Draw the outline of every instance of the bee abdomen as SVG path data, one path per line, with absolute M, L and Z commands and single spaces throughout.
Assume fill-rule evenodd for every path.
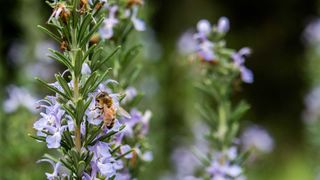
M 113 119 L 105 126 L 109 129 L 110 129 L 114 126 L 115 122 L 115 119 Z

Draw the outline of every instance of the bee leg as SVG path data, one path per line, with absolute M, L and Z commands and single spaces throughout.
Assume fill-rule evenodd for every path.
M 102 115 L 98 115 L 98 116 L 94 118 L 96 119 L 102 117 L 100 116 Z

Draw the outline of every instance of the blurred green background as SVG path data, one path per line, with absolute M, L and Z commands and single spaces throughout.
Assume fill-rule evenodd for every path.
M 244 85 L 241 94 L 252 106 L 251 111 L 244 120 L 244 124 L 251 122 L 257 123 L 265 127 L 275 139 L 275 149 L 272 154 L 265 156 L 256 163 L 249 166 L 247 170 L 248 179 L 257 180 L 308 180 L 314 179 L 312 156 L 309 152 L 310 146 L 306 140 L 304 124 L 301 115 L 304 108 L 303 99 L 309 87 L 309 83 L 306 77 L 305 67 L 307 63 L 306 50 L 301 37 L 304 29 L 311 19 L 316 17 L 319 5 L 316 0 L 286 0 L 282 1 L 274 0 L 262 1 L 243 0 L 146 0 L 145 17 L 153 31 L 149 31 L 144 41 L 155 41 L 157 49 L 150 49 L 158 52 L 145 57 L 145 69 L 142 76 L 148 77 L 145 81 L 147 85 L 141 85 L 147 93 L 142 106 L 153 110 L 153 117 L 151 121 L 150 140 L 156 157 L 144 173 L 143 179 L 159 179 L 165 173 L 173 169 L 169 156 L 177 144 L 182 144 L 181 139 L 187 139 L 192 136 L 190 130 L 194 123 L 194 107 L 195 93 L 189 81 L 191 77 L 185 64 L 181 63 L 182 59 L 177 58 L 176 43 L 182 33 L 188 29 L 194 27 L 199 19 L 208 19 L 214 24 L 220 16 L 227 16 L 231 22 L 231 31 L 227 37 L 228 45 L 233 48 L 239 49 L 244 46 L 250 46 L 253 50 L 253 54 L 248 61 L 248 66 L 255 73 L 255 82 L 251 85 Z M 50 15 L 51 11 L 45 4 L 44 0 L 1 0 L 0 5 L 1 20 L 0 29 L 0 102 L 4 101 L 8 95 L 6 87 L 11 84 L 16 84 L 26 87 L 40 99 L 47 92 L 38 86 L 31 77 L 26 77 L 24 69 L 36 58 L 35 50 L 38 44 L 47 38 L 36 28 L 36 24 L 44 24 Z M 28 137 L 27 133 L 33 132 L 32 125 L 36 117 L 23 108 L 13 113 L 5 113 L 1 107 L 0 114 L 0 151 L 0 179 L 43 179 L 45 170 L 44 166 L 35 163 L 45 151 L 44 145 L 37 143 Z

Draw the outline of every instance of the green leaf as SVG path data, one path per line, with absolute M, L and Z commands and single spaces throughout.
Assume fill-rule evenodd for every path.
M 76 108 L 76 114 L 75 112 L 76 120 L 76 124 L 79 126 L 80 125 L 83 118 L 84 112 L 84 101 L 81 99 L 77 101 Z
M 74 168 L 72 164 L 73 163 L 70 163 L 64 160 L 65 159 L 60 159 L 61 163 L 67 168 L 71 171 L 75 173 L 76 170 Z
M 49 51 L 55 56 L 49 56 L 52 58 L 63 64 L 69 68 L 71 70 L 73 70 L 73 66 L 72 66 L 71 62 L 68 57 L 67 57 L 61 53 L 52 49 L 49 48 Z
M 38 136 L 34 136 L 30 134 L 28 134 L 28 136 L 34 139 L 42 142 L 46 142 L 46 138 L 44 137 Z
M 140 51 L 143 46 L 141 45 L 137 45 L 133 47 L 124 55 L 126 56 L 122 59 L 121 63 L 124 64 L 129 64 L 130 60 L 131 62 L 132 60 L 133 59 L 138 55 Z
M 120 131 L 111 131 L 107 133 L 107 134 L 100 137 L 88 145 L 93 145 L 97 142 L 99 141 L 103 141 L 108 138 L 109 138 L 119 132 L 125 128 L 125 125 L 122 125 L 119 130 Z
M 96 89 L 105 79 L 107 75 L 111 69 L 110 68 L 108 69 L 101 75 L 100 76 L 98 81 L 95 81 L 97 82 L 93 85 L 92 89 Z
M 43 157 L 51 160 L 55 162 L 59 162 L 59 160 L 51 155 L 46 153 L 46 154 L 43 155 Z
M 138 77 L 142 69 L 142 64 L 141 66 L 140 64 L 136 66 L 133 72 L 132 74 L 131 72 L 131 76 L 127 76 L 129 77 L 128 80 L 129 78 L 128 83 L 129 84 L 133 84 Z
M 80 43 L 80 47 L 85 47 L 86 45 L 89 41 L 92 36 L 100 27 L 104 20 L 103 16 L 102 19 L 101 17 L 95 26 L 94 26 L 88 34 L 86 34 Z
M 85 170 L 86 166 L 86 163 L 83 161 L 79 161 L 81 162 L 78 162 L 77 168 L 78 166 L 77 170 L 77 174 L 80 178 L 81 176 L 82 175 L 84 170 Z
M 79 50 L 75 50 L 76 52 L 75 59 L 74 72 L 76 77 L 79 77 L 80 73 L 81 75 L 82 63 L 83 65 L 82 60 L 82 54 Z
M 84 88 L 81 88 L 80 92 L 85 95 L 86 95 L 93 90 L 91 89 L 93 88 L 89 88 L 97 81 L 97 73 L 96 71 L 92 73 L 85 83 L 86 84 L 82 87 Z
M 85 146 L 87 146 L 89 144 L 94 144 L 93 141 L 98 135 L 102 130 L 102 127 L 104 123 L 102 122 L 96 129 L 91 132 L 93 133 L 90 133 L 85 142 Z
M 63 89 L 67 96 L 69 96 L 69 99 L 72 99 L 72 94 L 73 94 L 68 84 L 64 78 L 60 75 L 55 75 L 56 78 L 59 83 Z
M 121 46 L 120 46 L 116 47 L 116 48 L 111 54 L 101 61 L 100 61 L 97 63 L 97 67 L 101 67 L 103 65 L 115 55 L 121 48 Z
M 132 149 L 127 152 L 117 157 L 116 156 L 116 160 L 118 160 L 131 153 L 135 150 Z
M 82 62 L 84 62 L 91 52 L 93 52 L 93 51 L 96 47 L 98 45 L 94 44 L 87 50 L 88 51 L 84 54 Z
M 80 40 L 83 39 L 84 35 L 87 30 L 89 25 L 90 25 L 90 22 L 92 22 L 93 18 L 91 14 L 87 14 L 81 24 L 78 35 L 78 42 L 82 41 Z
M 70 105 L 62 104 L 63 109 L 67 111 L 67 113 L 73 118 L 71 119 L 76 119 L 75 110 L 74 108 L 69 106 Z
M 232 122 L 238 121 L 244 114 L 244 113 L 250 109 L 250 107 L 245 101 L 241 101 L 233 111 L 231 115 L 231 118 Z
M 50 85 L 42 80 L 38 78 L 35 79 L 42 84 L 50 90 L 60 95 L 66 99 L 72 100 L 67 96 L 67 95 L 60 91 L 56 88 Z
M 62 39 L 50 31 L 46 28 L 40 25 L 36 26 L 42 31 L 47 34 L 52 38 L 58 42 L 61 43 Z

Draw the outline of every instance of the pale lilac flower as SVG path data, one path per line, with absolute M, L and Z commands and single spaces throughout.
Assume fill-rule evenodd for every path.
M 319 44 L 320 40 L 320 19 L 318 18 L 311 21 L 311 22 L 307 27 L 304 32 L 304 38 L 308 44 L 309 43 L 311 45 L 315 45 Z
M 55 163 L 54 161 L 47 159 L 44 159 L 37 161 L 37 163 L 46 162 L 50 163 L 54 169 L 55 170 L 51 173 L 45 173 L 45 176 L 46 174 L 48 180 L 54 180 L 59 179 L 65 177 L 67 177 L 67 175 L 64 171 L 63 173 L 62 167 L 63 169 L 62 163 L 60 162 Z
M 125 104 L 128 102 L 132 101 L 138 94 L 137 90 L 133 87 L 128 87 L 125 91 L 125 95 L 127 95 L 123 98 L 122 103 Z
M 123 164 L 121 160 L 116 160 L 111 154 L 109 150 L 110 150 L 110 148 L 108 144 L 104 142 L 98 142 L 97 144 L 90 148 L 89 148 L 94 154 L 93 158 L 92 159 L 92 163 L 94 166 L 95 164 L 97 168 L 99 173 L 107 178 L 107 179 L 112 177 L 116 175 L 117 171 L 123 168 Z
M 130 153 L 127 152 L 131 151 L 131 147 L 128 145 L 124 145 L 120 147 L 120 151 L 122 155 L 123 154 L 129 153 L 123 157 L 129 159 L 133 157 L 133 153 L 132 152 Z
M 129 172 L 125 171 L 127 172 L 122 172 L 117 174 L 115 178 L 115 180 L 132 180 L 132 179 L 132 178 Z M 133 179 L 134 180 L 135 180 L 137 179 Z
M 153 155 L 152 151 L 147 151 L 143 152 L 137 147 L 135 147 L 134 150 L 140 158 L 144 161 L 149 162 L 153 160 Z
M 24 88 L 20 88 L 16 86 L 12 85 L 10 86 L 8 86 L 7 91 L 9 96 L 8 97 L 4 102 L 3 107 L 5 112 L 10 113 L 17 111 L 19 107 L 23 107 L 27 109 L 32 112 L 35 112 L 36 108 L 35 110 L 34 104 L 36 103 L 36 99 Z
M 146 27 L 144 21 L 140 19 L 137 18 L 138 10 L 138 6 L 136 5 L 132 7 L 132 11 L 131 20 L 133 24 L 135 29 L 138 31 L 145 31 Z
M 132 109 L 130 113 L 130 118 L 126 117 L 121 118 L 120 121 L 127 126 L 125 128 L 123 131 L 123 135 L 129 137 L 133 137 L 134 129 L 139 123 L 141 126 L 139 130 L 139 134 L 141 135 L 145 135 L 148 131 L 149 125 L 149 121 L 151 117 L 152 116 L 151 111 L 147 111 L 143 114 L 139 111 L 135 109 Z
M 207 40 L 205 40 L 199 44 L 198 49 L 198 53 L 200 56 L 201 57 L 206 61 L 214 61 L 216 60 L 216 56 L 213 50 L 214 45 L 211 41 Z
M 187 147 L 179 146 L 181 147 L 176 148 L 173 153 L 171 157 L 171 161 L 173 164 L 175 168 L 175 178 L 173 179 L 184 179 L 185 177 L 193 175 L 196 169 L 199 165 L 201 165 L 200 161 L 197 158 L 193 153 L 194 152 L 190 151 Z
M 37 133 L 38 135 L 46 137 L 46 140 L 48 148 L 58 148 L 60 147 L 61 135 L 63 132 L 68 126 L 68 125 L 61 126 L 61 122 L 63 115 L 64 117 L 65 111 L 61 109 L 60 105 L 58 104 L 54 98 L 50 97 L 48 97 L 52 99 L 48 101 L 49 105 L 43 105 L 39 106 L 45 108 L 45 112 L 39 114 L 43 117 L 34 123 L 33 127 L 38 131 Z M 48 133 L 48 135 L 42 132 L 44 131 Z
M 194 37 L 194 33 L 190 31 L 185 31 L 179 39 L 177 45 L 179 53 L 183 55 L 188 55 L 195 52 L 197 47 L 197 42 Z
M 232 58 L 236 67 L 239 68 L 243 82 L 250 83 L 254 82 L 253 81 L 253 74 L 251 70 L 245 67 L 244 62 L 245 64 L 245 57 L 249 55 L 251 52 L 252 51 L 248 48 L 243 48 L 239 50 L 239 51 L 232 54 Z
M 242 176 L 243 171 L 241 167 L 237 164 L 233 164 L 232 161 L 236 159 L 238 156 L 237 152 L 237 148 L 234 146 L 223 152 L 216 152 L 214 155 L 210 165 L 207 169 L 207 171 L 210 175 L 212 180 L 221 180 L 219 179 L 226 180 L 239 180 L 244 178 L 244 176 Z
M 214 46 L 214 43 L 209 40 L 208 37 L 209 36 L 212 29 L 211 25 L 208 20 L 200 20 L 197 25 L 197 32 L 194 36 L 194 39 L 197 41 L 196 50 L 198 53 L 198 55 L 206 61 L 215 61 L 216 57 L 216 56 L 213 50 Z
M 217 32 L 225 34 L 226 33 L 229 31 L 230 25 L 228 18 L 224 17 L 221 17 L 218 22 L 217 28 Z
M 101 109 L 100 111 L 97 107 L 96 109 L 95 93 L 94 95 L 91 95 L 92 100 L 88 108 L 85 113 L 86 116 L 89 123 L 95 125 L 100 125 L 103 120 L 103 116 L 101 116 Z
M 194 36 L 198 39 L 198 38 L 203 39 L 207 39 L 207 38 L 210 34 L 212 30 L 212 27 L 209 21 L 204 19 L 205 20 L 200 20 L 197 24 L 197 29 L 198 33 Z
M 86 75 L 90 75 L 91 74 L 91 70 L 88 64 L 87 63 L 83 63 L 81 71 L 81 74 Z
M 115 26 L 115 25 L 119 23 L 119 21 L 116 17 L 116 13 L 118 10 L 118 6 L 114 5 L 114 6 L 109 7 L 109 14 L 108 18 L 105 19 L 102 25 L 102 27 L 99 31 L 100 35 L 103 39 L 108 39 L 112 38 L 112 37 L 114 33 L 113 29 Z
M 269 153 L 272 151 L 274 147 L 274 143 L 272 138 L 268 132 L 264 129 L 262 127 L 258 126 L 254 125 L 256 126 L 251 126 L 245 129 L 243 135 L 242 133 L 241 139 L 243 146 L 245 150 L 248 150 L 252 149 L 262 153 Z

